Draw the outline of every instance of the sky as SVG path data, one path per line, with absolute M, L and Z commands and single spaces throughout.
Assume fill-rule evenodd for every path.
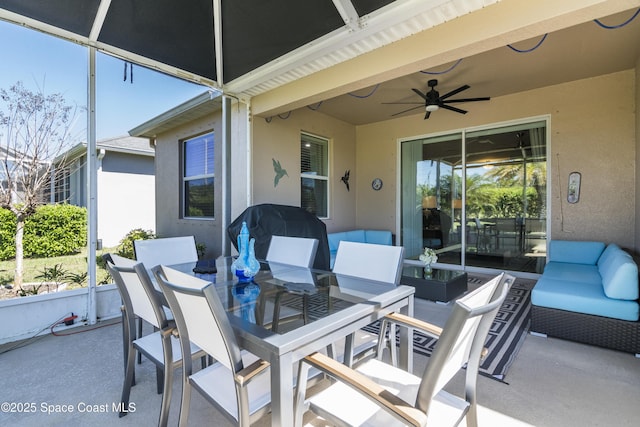
M 87 87 L 88 49 L 80 45 L 0 20 L 0 88 L 6 89 L 20 81 L 28 89 L 34 92 L 42 91 L 46 94 L 61 93 L 69 104 L 87 108 Z M 99 52 L 96 58 L 96 134 L 98 140 L 128 135 L 128 131 L 166 111 L 206 91 L 206 87 L 172 77 L 137 65 L 133 65 L 133 83 L 130 79 L 130 68 L 124 81 L 124 61 Z M 83 113 L 74 128 L 73 134 L 86 141 L 87 118 Z

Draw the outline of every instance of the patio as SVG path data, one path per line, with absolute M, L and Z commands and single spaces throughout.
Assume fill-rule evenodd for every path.
M 591 19 L 625 11 L 637 2 L 606 1 L 599 5 L 576 6 L 574 1 L 562 5 L 548 1 L 533 14 L 524 5 L 506 1 L 458 20 L 452 19 L 446 27 L 420 31 L 403 41 L 380 46 L 370 55 L 358 55 L 341 66 L 358 73 L 342 73 L 340 81 L 330 80 L 339 64 L 317 72 L 304 83 L 306 91 L 292 90 L 286 85 L 268 90 L 274 77 L 287 74 L 289 84 L 299 84 L 288 71 L 324 56 L 320 48 L 282 62 L 283 67 L 241 80 L 222 79 L 222 70 L 203 77 L 185 64 L 175 68 L 158 59 L 131 54 L 113 40 L 98 39 L 109 2 L 104 1 L 95 23 L 76 37 L 72 29 L 52 29 L 34 18 L 3 10 L 2 18 L 79 41 L 144 65 L 249 98 L 252 110 L 224 108 L 239 121 L 252 122 L 249 133 L 255 140 L 253 158 L 266 160 L 265 166 L 258 164 L 244 177 L 234 176 L 238 199 L 257 203 L 282 199 L 282 193 L 291 195 L 283 202 L 296 203 L 298 181 L 291 179 L 276 189 L 271 179 L 258 179 L 249 198 L 245 193 L 248 178 L 271 176 L 272 155 L 290 165 L 298 165 L 299 129 L 319 128 L 348 154 L 335 152 L 335 171 L 360 169 L 362 178 L 348 191 L 335 194 L 331 204 L 344 210 L 333 213 L 344 222 L 330 221 L 331 229 L 351 228 L 354 224 L 389 229 L 395 227 L 396 196 L 384 193 L 395 187 L 398 172 L 389 167 L 389 152 L 396 152 L 389 142 L 400 136 L 424 134 L 424 120 L 405 117 L 390 122 L 387 111 L 380 120 L 386 120 L 384 133 L 377 121 L 346 127 L 329 116 L 320 117 L 305 106 L 325 99 L 352 98 L 351 91 L 367 89 L 371 83 L 441 66 L 463 57 L 472 61 L 508 43 L 521 42 L 571 25 L 590 24 Z M 637 154 L 638 93 L 628 89 L 638 83 L 637 56 L 633 56 L 632 65 L 609 71 L 595 81 L 570 80 L 558 89 L 558 81 L 508 91 L 489 88 L 493 101 L 461 122 L 459 117 L 444 116 L 429 122 L 429 133 L 510 120 L 554 114 L 554 168 L 562 178 L 575 169 L 588 171 L 592 177 L 607 177 L 614 166 L 617 170 L 618 179 L 595 179 L 578 210 L 567 208 L 565 220 L 561 202 L 549 207 L 549 237 L 610 240 L 635 249 L 639 229 L 634 216 L 637 191 L 634 162 L 626 161 Z M 121 419 L 113 411 L 122 387 L 122 352 L 120 323 L 111 321 L 94 326 L 70 329 L 64 337 L 48 335 L 9 351 L 15 343 L 0 346 L 1 403 L 0 424 L 15 426 L 70 425 L 156 425 L 161 397 L 155 393 L 155 371 L 150 361 L 142 362 L 132 394 L 137 411 Z M 640 359 L 627 354 L 554 339 L 528 336 L 503 384 L 483 377 L 479 378 L 480 421 L 485 425 L 581 426 L 586 425 L 636 425 L 640 412 Z M 190 425 L 231 425 L 197 395 L 193 395 Z M 234 150 L 244 153 L 234 167 L 247 167 L 244 151 L 253 141 L 242 134 L 234 138 Z M 371 192 L 367 170 L 379 170 L 385 185 L 383 192 Z M 425 52 L 423 42 L 435 32 L 441 33 L 441 52 Z M 157 139 L 160 155 L 170 152 L 175 157 L 175 138 Z M 371 57 L 389 57 L 393 49 L 405 51 L 394 61 L 379 61 L 378 67 L 366 66 Z M 170 424 L 176 425 L 180 388 L 176 382 Z M 180 33 L 192 34 L 199 40 L 213 43 L 213 28 L 208 37 L 181 31 L 182 25 L 166 25 Z M 122 34 L 122 28 L 110 21 L 101 35 Z M 33 409 L 32 413 L 6 413 L 4 402 L 14 403 L 16 409 Z M 510 12 L 518 19 L 492 19 L 491 11 Z M 549 194 L 561 201 L 564 180 Z M 431 312 L 417 308 L 417 317 L 432 321 Z M 480 79 L 464 78 L 476 90 L 483 89 Z M 530 67 L 539 76 L 556 76 L 553 72 Z M 279 115 L 295 109 L 296 113 L 288 123 Z M 416 372 L 426 363 L 426 359 L 416 355 Z M 418 83 L 408 82 L 398 85 L 406 92 Z M 390 17 L 417 13 L 400 9 Z M 349 27 L 336 42 L 346 43 Z M 624 114 L 600 114 L 604 111 L 619 111 L 622 105 Z M 295 137 L 282 141 L 283 129 Z M 449 388 L 459 391 L 461 382 L 456 380 Z M 463 23 L 466 29 L 478 27 L 477 31 L 457 31 Z M 492 73 L 491 67 L 468 67 Z M 594 101 L 593 93 L 608 93 Z M 573 163 L 559 164 L 570 155 Z M 59 8 L 41 10 L 44 16 Z M 362 38 L 376 36 L 363 30 Z M 231 148 L 231 137 L 221 144 Z M 605 154 L 607 162 L 594 162 Z M 269 425 L 269 420 L 261 420 L 258 426 Z M 208 46 L 195 51 L 215 51 Z M 2 1 L 3 8 L 16 2 Z M 365 108 L 350 108 L 359 114 Z M 175 198 L 164 198 L 174 206 Z M 375 209 L 376 219 L 367 217 Z M 322 425 L 309 419 L 309 425 Z
M 145 361 L 138 367 L 137 384 L 132 391 L 132 400 L 136 405 L 136 411 L 120 419 L 111 407 L 119 400 L 122 383 L 122 364 L 121 325 L 116 319 L 88 327 L 70 328 L 63 332 L 68 336 L 46 335 L 23 346 L 7 351 L 18 343 L 11 343 L 0 347 L 0 375 L 3 384 L 0 393 L 0 402 L 14 402 L 18 408 L 25 404 L 36 404 L 32 413 L 6 413 L 4 405 L 0 420 L 1 425 L 24 426 L 90 425 L 95 426 L 156 426 L 161 396 L 155 393 L 155 371 L 152 363 Z M 478 387 L 481 425 L 587 426 L 599 425 L 636 426 L 640 411 L 637 403 L 640 399 L 640 360 L 632 355 L 550 338 L 528 335 L 506 377 L 506 384 L 480 376 Z M 193 399 L 189 425 L 232 425 L 195 393 Z M 422 299 L 416 303 L 416 316 L 437 323 L 443 323 L 442 311 Z M 169 425 L 177 425 L 180 390 L 180 383 L 175 382 Z M 458 375 L 447 388 L 453 391 L 461 391 L 462 375 Z M 425 365 L 426 358 L 415 355 L 416 371 Z M 323 425 L 321 421 L 306 418 L 306 425 Z M 270 419 L 262 419 L 257 426 L 269 425 Z

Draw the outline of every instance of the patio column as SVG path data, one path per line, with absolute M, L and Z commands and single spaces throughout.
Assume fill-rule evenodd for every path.
M 96 49 L 93 47 L 88 47 L 88 95 L 87 104 L 88 108 L 87 139 L 87 183 L 88 197 L 87 204 L 88 212 L 87 261 L 88 281 L 87 320 L 90 325 L 96 324 L 97 320 L 96 287 L 96 258 L 97 236 L 97 163 L 96 140 L 96 87 L 95 83 L 96 63 Z
M 226 231 L 228 226 L 231 222 L 231 197 L 232 193 L 231 172 L 231 155 L 232 151 L 231 136 L 231 100 L 227 95 L 222 95 L 222 177 L 223 181 L 222 188 L 222 227 L 221 234 L 222 240 L 221 245 L 223 257 L 231 255 L 231 248 L 229 239 Z

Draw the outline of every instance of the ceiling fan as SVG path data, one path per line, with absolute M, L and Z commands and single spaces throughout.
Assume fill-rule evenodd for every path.
M 486 101 L 490 100 L 490 97 L 469 98 L 461 99 L 447 99 L 450 97 L 470 88 L 470 85 L 464 85 L 441 96 L 435 88 L 439 82 L 436 79 L 428 80 L 428 85 L 431 89 L 424 93 L 417 89 L 413 88 L 412 90 L 424 100 L 423 102 L 396 102 L 382 103 L 385 104 L 420 104 L 419 106 L 413 107 L 391 115 L 394 116 L 405 113 L 412 110 L 420 108 L 424 106 L 426 113 L 424 119 L 429 119 L 431 112 L 436 111 L 440 108 L 447 109 L 462 114 L 466 114 L 468 111 L 448 105 L 450 103 L 459 103 L 481 101 Z

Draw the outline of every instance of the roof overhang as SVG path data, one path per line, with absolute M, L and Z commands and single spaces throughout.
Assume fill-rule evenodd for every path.
M 183 103 L 157 116 L 129 131 L 131 136 L 155 139 L 159 134 L 182 125 L 212 114 L 222 110 L 222 97 L 220 93 L 216 91 L 208 91 Z

